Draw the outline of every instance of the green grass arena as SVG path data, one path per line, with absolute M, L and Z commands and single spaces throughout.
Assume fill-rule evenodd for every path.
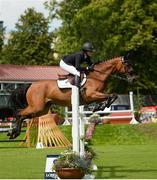
M 92 147 L 95 151 L 97 155 L 93 162 L 98 166 L 98 170 L 93 172 L 96 178 L 101 179 L 157 179 L 157 124 L 151 124 L 129 125 L 111 125 L 107 124 L 105 125 L 99 125 L 96 127 L 94 135 L 92 141 Z M 0 146 L 0 179 L 43 179 L 47 154 L 56 154 L 60 153 L 64 149 L 56 149 L 50 148 L 44 149 L 28 148 L 21 146 L 19 142 L 6 142 L 2 143 L 1 141 Z M 61 126 L 60 128 L 69 140 L 71 140 L 71 126 Z M 0 133 L 0 140 L 8 138 L 5 133 Z M 23 132 L 18 139 L 22 139 L 25 135 Z

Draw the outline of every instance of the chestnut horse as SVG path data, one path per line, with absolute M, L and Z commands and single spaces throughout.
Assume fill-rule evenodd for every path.
M 42 81 L 38 81 L 33 83 L 27 87 L 20 89 L 16 89 L 12 92 L 11 97 L 12 104 L 16 109 L 16 125 L 10 133 L 10 138 L 16 138 L 20 134 L 22 121 L 27 118 L 37 117 L 46 114 L 52 104 L 55 104 L 63 106 L 71 106 L 71 88 L 64 89 L 60 89 L 57 84 L 57 80 L 46 80 Z M 93 102 L 99 103 L 99 105 L 110 98 L 109 106 L 112 101 L 112 97 L 116 97 L 112 94 L 107 94 L 103 93 L 106 86 L 106 81 L 109 76 L 113 73 L 117 72 L 126 74 L 126 78 L 129 80 L 132 80 L 134 76 L 133 74 L 133 70 L 132 66 L 128 62 L 128 60 L 123 57 L 117 57 L 110 60 L 105 61 L 97 63 L 93 65 L 93 71 L 89 72 L 88 71 L 86 83 L 81 88 L 80 94 L 81 104 L 89 104 Z

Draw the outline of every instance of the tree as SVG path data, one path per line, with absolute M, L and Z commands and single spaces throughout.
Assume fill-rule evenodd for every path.
M 49 21 L 44 17 L 42 13 L 37 12 L 32 8 L 30 8 L 25 11 L 24 15 L 22 15 L 16 24 L 15 28 L 16 30 L 11 32 L 11 37 L 8 41 L 7 45 L 4 47 L 3 52 L 3 63 L 19 64 L 24 65 L 35 65 L 52 64 L 54 59 L 53 58 L 52 41 L 53 43 L 53 34 L 48 32 L 48 27 Z
M 57 42 L 55 46 L 56 50 L 60 53 L 61 56 L 68 53 L 80 48 L 84 41 L 92 41 L 94 45 L 97 49 L 96 59 L 104 60 L 115 56 L 124 55 L 130 51 L 130 57 L 132 60 L 139 77 L 137 81 L 136 86 L 137 86 L 146 92 L 150 91 L 155 93 L 157 88 L 157 78 L 156 80 L 157 72 L 157 26 L 157 0 L 152 1 L 132 0 L 119 1 L 115 0 L 102 0 L 86 1 L 84 0 L 80 1 L 68 0 L 64 0 L 58 3 L 58 8 L 55 8 L 57 16 L 62 19 L 62 27 L 58 29 L 57 34 L 59 40 Z M 110 88 L 113 92 L 114 87 L 115 88 L 122 92 L 127 89 L 135 89 L 133 86 L 128 86 L 124 83 L 124 88 L 120 88 L 118 83 L 113 80 L 113 84 L 110 80 L 111 85 Z
M 74 18 L 75 16 L 79 11 L 81 9 L 85 6 L 86 6 L 92 1 L 90 0 L 81 0 L 77 1 L 73 0 L 66 0 L 62 1 L 50 0 L 52 1 L 48 4 L 47 2 L 46 7 L 49 9 L 50 13 L 50 18 L 53 20 L 55 18 L 61 19 L 62 23 L 62 25 L 55 33 L 57 40 L 55 44 L 55 49 L 59 56 L 58 57 L 59 60 L 63 55 L 71 53 L 81 48 L 78 38 L 75 31 L 76 31 L 76 29 L 74 25 Z
M 1 59 L 2 53 L 2 49 L 4 44 L 4 40 L 5 28 L 3 26 L 3 22 L 0 22 L 0 61 Z

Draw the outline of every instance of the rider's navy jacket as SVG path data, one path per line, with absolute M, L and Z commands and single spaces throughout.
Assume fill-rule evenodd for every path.
M 87 63 L 89 66 L 93 64 L 92 63 L 90 57 L 88 56 L 85 57 L 84 53 L 82 52 L 84 51 L 79 51 L 81 52 L 76 52 L 76 53 L 65 56 L 64 56 L 62 60 L 67 64 L 70 65 L 74 66 L 77 70 L 82 71 L 86 70 L 86 68 L 82 67 L 81 66 L 82 63 Z

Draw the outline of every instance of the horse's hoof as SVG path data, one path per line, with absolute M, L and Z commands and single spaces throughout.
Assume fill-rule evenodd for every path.
M 10 135 L 9 139 L 14 139 L 19 135 L 15 134 L 11 134 L 13 135 Z
M 8 132 L 9 137 L 10 135 L 9 139 L 14 139 L 20 135 L 20 133 L 15 131 L 15 128 L 12 132 Z
M 14 135 L 10 135 L 9 139 L 14 139 L 13 136 Z
M 11 133 L 9 132 L 8 131 L 7 136 L 11 136 Z

